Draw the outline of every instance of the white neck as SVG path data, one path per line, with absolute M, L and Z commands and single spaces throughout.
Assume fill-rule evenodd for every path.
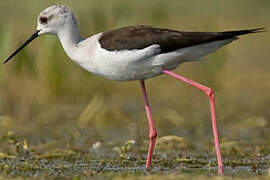
M 101 33 L 92 36 L 86 39 L 84 39 L 80 36 L 77 24 L 75 18 L 73 22 L 72 20 L 71 23 L 67 24 L 63 27 L 57 32 L 57 35 L 66 53 L 70 58 L 72 60 L 84 68 L 91 72 L 95 71 L 95 65 L 93 62 L 94 57 L 92 57 L 96 54 L 94 53 L 96 48 L 97 43 L 97 40 L 101 34 Z
M 65 51 L 69 57 L 73 60 L 77 60 L 78 58 L 76 54 L 77 54 L 76 52 L 79 42 L 83 40 L 84 39 L 80 36 L 77 24 L 75 21 L 74 23 L 66 24 L 65 27 L 61 28 L 57 34 L 60 41 Z

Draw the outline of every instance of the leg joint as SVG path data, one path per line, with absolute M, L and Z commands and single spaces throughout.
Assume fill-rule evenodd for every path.
M 157 132 L 156 129 L 152 129 L 154 130 L 150 130 L 149 137 L 150 139 L 155 140 L 157 136 Z
M 204 92 L 212 99 L 214 99 L 214 92 L 212 88 L 207 88 Z

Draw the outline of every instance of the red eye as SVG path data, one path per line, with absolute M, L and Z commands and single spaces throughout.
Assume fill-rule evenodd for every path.
M 48 22 L 48 18 L 46 17 L 40 17 L 40 21 L 42 24 L 46 24 Z

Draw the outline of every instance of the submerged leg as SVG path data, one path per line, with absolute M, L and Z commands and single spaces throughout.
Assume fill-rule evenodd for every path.
M 190 85 L 197 88 L 205 93 L 209 97 L 211 113 L 212 125 L 213 132 L 215 145 L 217 158 L 218 164 L 218 172 L 221 176 L 223 173 L 223 167 L 222 160 L 219 143 L 217 126 L 216 122 L 216 118 L 215 103 L 214 93 L 212 89 L 208 87 L 195 82 L 191 80 L 185 78 L 172 72 L 167 70 L 163 70 L 163 73 L 167 74 L 173 77 Z
M 140 81 L 144 97 L 145 105 L 146 112 L 147 114 L 149 129 L 149 136 L 150 142 L 147 157 L 146 168 L 149 168 L 151 164 L 151 161 L 155 144 L 157 135 L 157 132 L 154 126 L 154 125 L 153 121 L 150 107 L 147 95 L 145 84 L 144 80 Z

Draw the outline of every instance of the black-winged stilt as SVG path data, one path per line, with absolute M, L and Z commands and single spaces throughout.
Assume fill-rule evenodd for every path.
M 45 34 L 52 34 L 58 36 L 65 51 L 70 58 L 76 63 L 90 72 L 104 77 L 108 79 L 120 81 L 129 81 L 136 80 L 140 81 L 144 97 L 145 105 L 149 127 L 149 134 L 150 142 L 146 164 L 146 168 L 150 167 L 153 152 L 157 135 L 152 116 L 145 86 L 145 80 L 162 74 L 166 74 L 186 83 L 202 91 L 209 97 L 213 132 L 217 157 L 219 174 L 223 174 L 223 167 L 219 144 L 216 117 L 214 94 L 212 89 L 176 74 L 171 71 L 184 62 L 197 60 L 202 57 L 237 39 L 238 36 L 250 33 L 261 32 L 262 28 L 235 31 L 215 32 L 184 32 L 141 25 L 139 26 L 130 26 L 99 33 L 85 39 L 80 36 L 76 19 L 69 7 L 61 5 L 54 5 L 42 11 L 38 17 L 38 22 L 37 31 L 20 47 L 9 57 L 3 62 L 6 63 L 22 49 L 33 40 L 39 36 Z

